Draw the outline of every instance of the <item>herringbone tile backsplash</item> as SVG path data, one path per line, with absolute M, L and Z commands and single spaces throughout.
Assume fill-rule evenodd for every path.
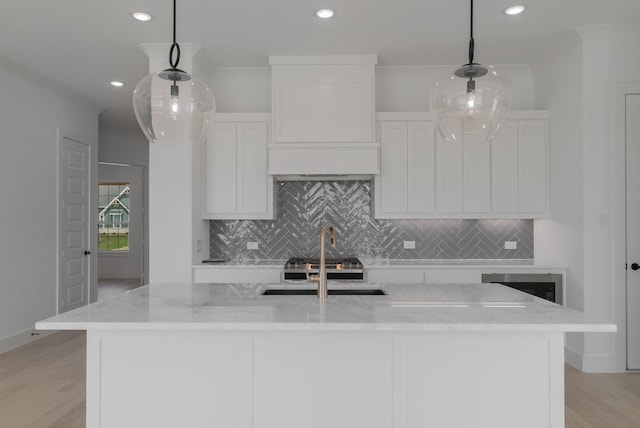
M 312 257 L 319 255 L 319 231 L 325 223 L 332 223 L 337 228 L 337 249 L 327 246 L 327 256 L 356 256 L 362 258 L 419 259 L 533 259 L 533 220 L 377 220 L 372 217 L 372 186 L 370 181 L 277 181 L 277 219 L 272 221 L 262 220 L 210 221 L 210 256 L 235 260 L 262 259 L 284 259 L 295 256 Z M 518 241 L 518 250 L 504 250 L 504 241 Z M 403 249 L 403 241 L 415 241 L 416 250 Z M 257 242 L 259 250 L 246 250 L 247 242 Z

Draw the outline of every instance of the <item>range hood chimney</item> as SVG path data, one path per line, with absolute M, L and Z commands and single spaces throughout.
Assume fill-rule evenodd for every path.
M 269 146 L 269 173 L 276 176 L 370 176 L 379 173 L 379 148 L 375 136 L 375 73 L 376 55 L 359 55 L 355 56 L 270 56 L 272 83 L 272 107 L 273 117 L 272 140 Z

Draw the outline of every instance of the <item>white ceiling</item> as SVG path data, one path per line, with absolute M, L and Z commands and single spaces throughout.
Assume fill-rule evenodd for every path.
M 269 55 L 378 54 L 379 65 L 459 65 L 466 62 L 469 31 L 469 0 L 178 0 L 177 42 L 201 44 L 213 67 L 240 66 L 267 67 Z M 126 129 L 137 129 L 131 105 L 131 93 L 136 84 L 148 71 L 148 60 L 137 47 L 140 43 L 171 43 L 172 0 L 5 0 L 0 13 L 0 55 L 71 89 L 104 109 L 101 120 L 110 125 Z M 476 61 L 487 64 L 529 64 L 544 61 L 544 56 L 573 34 L 573 28 L 590 24 L 637 24 L 640 20 L 640 0 L 476 0 L 475 8 Z M 529 7 L 522 15 L 510 17 L 503 13 L 505 7 L 520 3 Z M 326 7 L 335 9 L 337 15 L 329 21 L 315 18 L 315 10 Z M 155 18 L 146 24 L 133 20 L 129 13 L 140 10 L 149 13 Z M 107 83 L 112 80 L 121 80 L 127 85 L 116 90 Z

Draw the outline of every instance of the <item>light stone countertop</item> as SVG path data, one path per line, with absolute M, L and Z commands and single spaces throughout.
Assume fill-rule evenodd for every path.
M 566 269 L 562 266 L 542 265 L 535 264 L 533 260 L 509 259 L 361 259 L 364 269 L 380 269 L 384 268 L 411 269 L 501 269 L 507 268 L 512 269 L 536 270 L 553 269 Z M 242 260 L 233 260 L 222 263 L 204 263 L 192 265 L 195 268 L 218 268 L 233 269 L 274 268 L 283 269 L 286 259 L 244 259 Z
M 324 303 L 315 296 L 261 296 L 262 291 L 268 288 L 309 288 L 313 285 L 282 284 L 154 284 L 136 289 L 48 319 L 37 323 L 35 328 L 45 330 L 206 330 L 251 331 L 319 330 L 334 331 L 392 331 L 405 332 L 420 331 L 551 332 L 616 332 L 615 324 L 591 318 L 581 313 L 498 284 L 360 284 L 330 284 L 330 288 L 381 288 L 388 292 L 387 296 L 330 296 Z

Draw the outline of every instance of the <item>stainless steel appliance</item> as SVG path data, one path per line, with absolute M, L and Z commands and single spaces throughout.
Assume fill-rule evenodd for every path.
M 493 274 L 482 274 L 482 283 L 499 283 L 510 287 L 559 304 L 563 304 L 563 296 L 562 275 L 548 273 L 542 274 L 491 273 Z
M 354 257 L 347 257 L 343 258 L 326 258 L 325 263 L 328 280 L 335 280 L 355 282 L 363 282 L 364 278 L 364 271 L 363 266 L 359 259 Z M 287 260 L 284 266 L 284 279 L 287 281 L 294 281 L 307 280 L 307 273 L 318 275 L 319 271 L 320 258 L 309 258 L 295 257 Z

